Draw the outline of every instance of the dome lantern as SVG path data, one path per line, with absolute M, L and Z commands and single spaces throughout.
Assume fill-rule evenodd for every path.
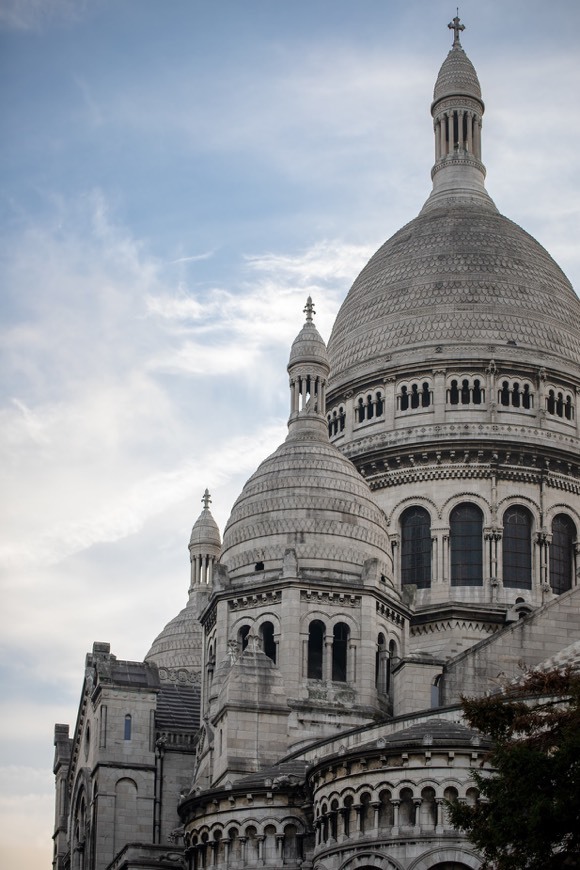
M 482 159 L 481 130 L 484 107 L 479 80 L 475 69 L 461 45 L 460 34 L 465 28 L 457 15 L 448 26 L 454 33 L 453 45 L 441 67 L 435 84 L 431 112 L 433 119 L 435 143 L 435 163 L 432 169 L 433 190 L 423 210 L 448 204 L 452 196 L 455 202 L 458 197 L 467 201 L 476 201 L 494 210 L 495 206 L 485 189 L 484 183 L 486 172 Z
M 291 411 L 288 425 L 292 433 L 297 424 L 302 427 L 306 425 L 310 428 L 322 427 L 326 434 L 326 425 L 324 416 L 326 400 L 326 388 L 330 367 L 326 346 L 313 321 L 314 305 L 309 295 L 304 311 L 306 318 L 304 325 L 293 343 L 287 368 L 291 393 Z
M 206 585 L 211 585 L 213 577 L 213 567 L 219 558 L 221 549 L 221 542 L 219 530 L 209 508 L 211 501 L 209 491 L 206 487 L 202 500 L 204 507 L 200 515 L 193 526 L 189 546 L 191 566 L 191 576 L 190 593 L 199 586 Z

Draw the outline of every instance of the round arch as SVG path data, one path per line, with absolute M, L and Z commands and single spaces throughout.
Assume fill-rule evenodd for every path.
M 372 850 L 365 850 L 347 859 L 344 863 L 340 865 L 339 870 L 403 870 L 402 866 L 399 862 L 392 858 L 388 858 L 379 852 Z M 320 870 L 317 865 L 316 870 Z
M 409 866 L 408 870 L 435 870 L 435 868 L 440 868 L 440 870 L 477 870 L 481 867 L 482 861 L 474 851 L 451 846 L 447 848 L 438 848 L 424 854 Z

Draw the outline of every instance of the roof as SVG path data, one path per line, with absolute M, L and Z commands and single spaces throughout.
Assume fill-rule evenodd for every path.
M 463 95 L 473 97 L 481 101 L 481 89 L 476 70 L 462 48 L 458 45 L 451 49 L 441 67 L 435 84 L 433 97 L 434 101 L 453 95 Z
M 474 345 L 501 346 L 516 343 L 520 362 L 523 347 L 529 351 L 531 363 L 538 364 L 538 351 L 555 355 L 580 366 L 580 301 L 563 272 L 544 248 L 533 237 L 507 218 L 479 205 L 462 204 L 426 211 L 402 228 L 377 251 L 355 281 L 337 316 L 328 346 L 331 363 L 331 389 L 347 384 L 352 376 L 376 376 L 379 382 L 384 376 L 386 355 L 398 350 L 424 349 L 426 354 L 442 353 L 444 358 L 453 349 Z
M 168 683 L 162 683 L 158 696 L 155 718 L 157 728 L 161 730 L 196 731 L 200 725 L 200 713 L 201 691 L 200 686 L 183 685 Z

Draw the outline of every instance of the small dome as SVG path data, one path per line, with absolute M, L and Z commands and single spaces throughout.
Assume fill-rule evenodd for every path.
M 329 369 L 329 363 L 327 350 L 324 342 L 312 320 L 313 308 L 311 297 L 308 297 L 306 308 L 307 319 L 300 332 L 293 342 L 290 353 L 288 368 L 297 364 L 307 364 L 316 363 Z
M 202 628 L 197 619 L 197 609 L 195 596 L 191 596 L 186 606 L 169 622 L 155 639 L 144 660 L 148 662 L 153 662 L 160 668 L 167 668 L 171 669 L 184 668 L 199 672 L 201 668 Z
M 303 425 L 291 431 L 285 442 L 263 462 L 246 484 L 235 504 L 225 529 L 221 561 L 226 565 L 231 578 L 253 571 L 257 562 L 263 563 L 264 570 L 282 570 L 285 553 L 289 548 L 295 550 L 300 569 L 313 570 L 325 574 L 360 576 L 365 560 L 377 558 L 386 573 L 390 558 L 387 554 L 388 540 L 384 515 L 373 501 L 369 487 L 348 459 L 329 443 L 324 423 L 320 427 Z
M 445 97 L 456 95 L 468 96 L 481 101 L 481 88 L 475 68 L 461 47 L 457 45 L 451 49 L 441 67 L 435 84 L 433 98 L 435 102 Z
M 208 547 L 212 553 L 213 552 L 221 547 L 221 542 L 219 529 L 209 509 L 209 505 L 210 499 L 208 490 L 206 488 L 203 499 L 204 503 L 204 508 L 193 526 L 190 539 L 189 548 L 195 547 L 205 551 Z

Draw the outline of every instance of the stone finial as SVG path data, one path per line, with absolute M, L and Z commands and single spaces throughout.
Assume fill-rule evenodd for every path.
M 310 296 L 307 299 L 306 305 L 303 310 L 306 315 L 306 321 L 309 323 L 313 322 L 313 315 L 315 314 L 314 305 Z
M 205 510 L 209 509 L 209 506 L 211 502 L 211 499 L 210 494 L 208 489 L 206 488 L 203 496 L 201 500 L 203 502 Z
M 448 23 L 448 28 L 453 30 L 454 32 L 453 48 L 461 47 L 460 38 L 460 33 L 465 29 L 465 25 L 462 24 L 461 25 L 457 7 L 457 13 L 452 22 Z

